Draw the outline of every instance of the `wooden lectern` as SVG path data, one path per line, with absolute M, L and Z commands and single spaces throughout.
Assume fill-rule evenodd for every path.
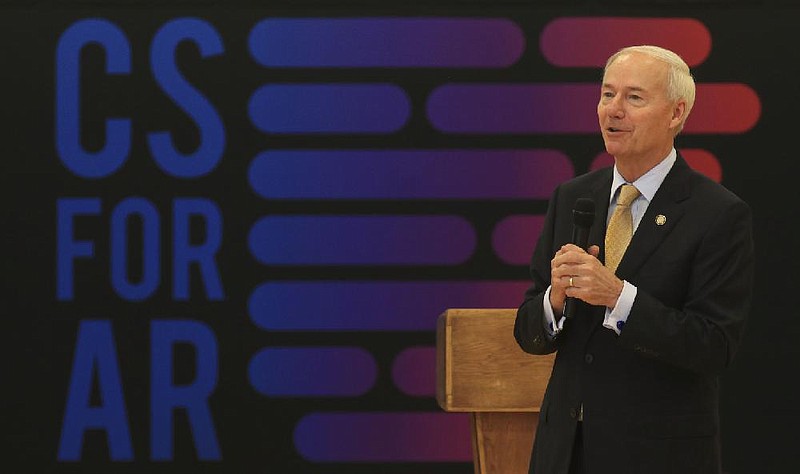
M 449 412 L 471 412 L 473 457 L 476 474 L 527 474 L 531 450 L 544 392 L 551 372 L 554 355 L 538 356 L 527 354 L 520 349 L 512 335 L 517 309 L 449 309 L 439 316 L 437 323 L 437 400 L 442 409 Z

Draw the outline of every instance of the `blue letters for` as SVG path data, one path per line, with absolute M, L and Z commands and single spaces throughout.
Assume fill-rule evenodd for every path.
M 180 198 L 175 200 L 173 210 L 173 233 L 173 299 L 177 301 L 188 301 L 190 296 L 189 272 L 190 264 L 195 263 L 199 266 L 208 299 L 213 300 L 222 300 L 224 296 L 221 278 L 215 260 L 216 254 L 219 250 L 222 242 L 222 214 L 215 202 L 206 199 L 196 198 Z M 194 245 L 190 242 L 190 220 L 193 216 L 202 217 L 205 225 L 205 240 L 202 244 Z
M 101 207 L 101 202 L 99 198 L 59 198 L 57 202 L 57 286 L 57 299 L 61 301 L 69 301 L 74 299 L 74 259 L 81 257 L 88 258 L 94 256 L 94 245 L 91 241 L 81 240 L 74 240 L 74 232 L 73 219 L 79 215 L 96 215 L 100 213 Z

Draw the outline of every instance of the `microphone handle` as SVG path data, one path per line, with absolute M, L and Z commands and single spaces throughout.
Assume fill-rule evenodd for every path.
M 576 245 L 586 250 L 588 243 L 589 228 L 575 225 L 573 229 L 572 242 Z M 571 297 L 567 297 L 565 301 L 563 316 L 568 319 L 574 317 L 577 307 L 580 303 L 580 301 Z

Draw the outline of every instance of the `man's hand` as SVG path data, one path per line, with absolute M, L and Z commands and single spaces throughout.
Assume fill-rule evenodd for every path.
M 589 247 L 588 252 L 573 244 L 566 244 L 560 248 L 551 261 L 551 281 L 550 300 L 553 310 L 562 315 L 566 297 L 573 297 L 592 305 L 603 306 L 611 308 L 615 306 L 623 288 L 623 282 L 618 278 L 598 260 L 599 249 L 597 245 Z

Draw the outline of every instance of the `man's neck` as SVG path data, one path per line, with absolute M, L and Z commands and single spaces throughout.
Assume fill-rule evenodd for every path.
M 634 182 L 661 162 L 670 152 L 673 147 L 672 142 L 665 149 L 647 156 L 621 156 L 615 157 L 615 163 L 619 172 L 628 183 Z

